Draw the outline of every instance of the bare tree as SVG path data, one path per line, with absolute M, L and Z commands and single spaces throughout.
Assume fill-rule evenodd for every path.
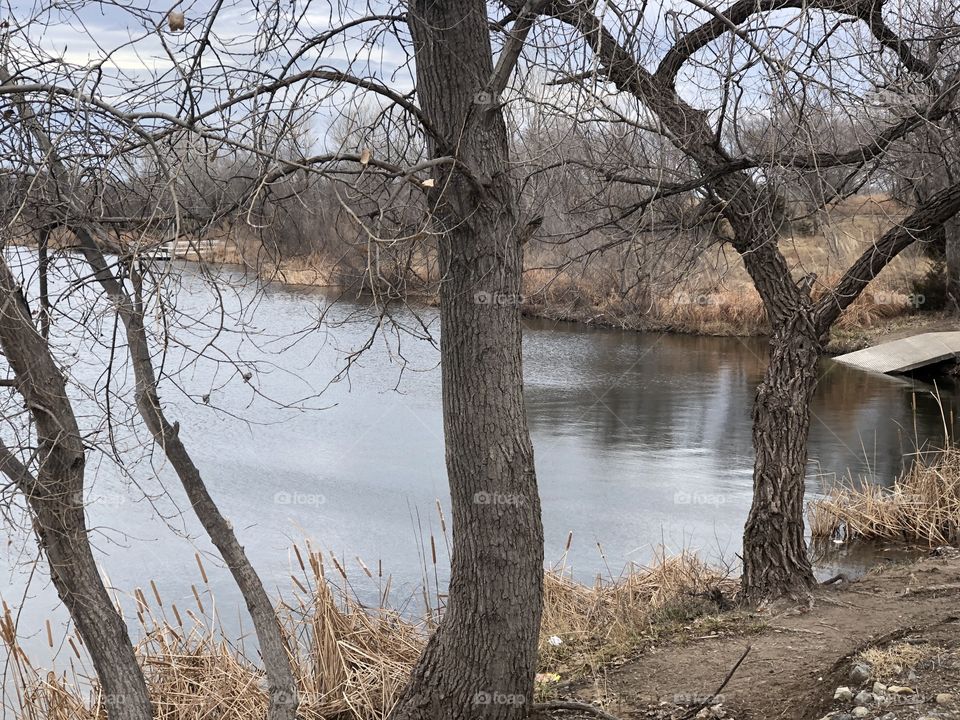
M 817 365 L 826 337 L 838 316 L 897 254 L 917 240 L 930 239 L 960 208 L 960 185 L 954 184 L 928 199 L 881 237 L 830 287 L 809 274 L 795 275 L 778 246 L 782 204 L 762 178 L 769 168 L 819 171 L 840 167 L 848 169 L 846 181 L 823 201 L 827 203 L 863 183 L 858 175 L 918 128 L 937 123 L 954 111 L 959 75 L 950 71 L 942 81 L 914 48 L 924 40 L 902 38 L 888 24 L 901 10 L 886 10 L 882 4 L 853 1 L 740 0 L 721 10 L 696 0 L 692 14 L 671 11 L 675 23 L 672 29 L 665 14 L 647 18 L 646 9 L 629 3 L 547 2 L 539 12 L 553 21 L 558 43 L 542 35 L 539 62 L 560 68 L 555 82 L 579 88 L 588 106 L 604 108 L 607 122 L 630 123 L 660 132 L 693 162 L 697 174 L 675 184 L 639 173 L 628 182 L 653 189 L 635 203 L 631 212 L 642 212 L 661 199 L 681 193 L 700 192 L 728 223 L 733 234 L 725 240 L 738 252 L 764 304 L 772 332 L 769 364 L 754 405 L 754 499 L 744 536 L 743 598 L 755 603 L 787 593 L 804 595 L 815 585 L 804 539 L 803 502 L 811 399 L 817 383 Z M 811 147 L 802 152 L 777 150 L 759 155 L 738 154 L 724 139 L 742 125 L 748 109 L 758 103 L 745 88 L 762 67 L 769 71 L 770 95 L 761 95 L 763 108 L 807 98 L 807 91 L 822 88 L 853 103 L 849 54 L 830 55 L 834 43 L 854 43 L 856 61 L 871 69 L 870 58 L 893 59 L 901 72 L 917 78 L 925 97 L 841 152 Z M 782 30 L 773 17 L 790 10 L 800 29 Z M 688 100 L 691 88 L 709 99 L 705 108 Z M 568 50 L 571 31 L 583 43 L 583 52 Z M 842 39 L 833 40 L 852 20 L 860 24 Z M 506 3 L 515 13 L 522 10 L 520 0 Z M 826 27 L 813 27 L 818 17 L 825 18 Z M 569 62 L 556 62 L 559 51 Z M 613 175 L 612 184 L 625 181 Z

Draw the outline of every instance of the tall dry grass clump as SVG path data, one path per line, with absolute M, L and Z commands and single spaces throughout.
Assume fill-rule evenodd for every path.
M 301 703 L 299 716 L 306 719 L 380 720 L 389 714 L 423 648 L 424 626 L 385 608 L 368 609 L 327 578 L 321 553 L 294 548 L 301 575 L 293 577 L 292 601 L 281 603 L 277 613 L 290 651 Z M 141 638 L 136 648 L 159 720 L 244 720 L 265 717 L 269 697 L 263 673 L 241 644 L 227 641 L 221 628 L 209 588 L 193 587 L 194 607 L 182 609 L 165 602 L 153 582 L 151 596 L 138 589 L 135 594 Z M 77 668 L 69 673 L 51 673 L 35 666 L 17 642 L 13 616 L 5 605 L 0 632 L 13 668 L 14 704 L 5 701 L 3 716 L 27 720 L 107 720 L 100 687 Z M 73 636 L 68 641 L 76 658 L 69 659 L 72 669 L 83 664 L 82 644 Z M 335 558 L 329 558 L 346 587 L 346 573 Z M 47 631 L 51 649 L 54 645 L 48 623 Z
M 902 540 L 927 543 L 932 546 L 960 544 L 960 448 L 949 447 L 937 452 L 918 455 L 910 468 L 889 488 L 871 485 L 855 488 L 837 488 L 825 498 L 812 501 L 807 509 L 812 536 L 851 539 Z
M 343 565 L 333 556 L 324 557 L 307 546 L 306 551 L 294 546 L 294 562 L 300 571 L 292 576 L 293 594 L 278 606 L 278 616 L 290 650 L 301 700 L 300 717 L 306 720 L 384 720 L 392 710 L 434 626 L 441 598 L 430 599 L 423 621 L 389 609 L 391 584 L 359 563 L 368 577 L 382 582 L 379 607 L 365 607 L 346 589 L 351 586 Z M 539 681 L 548 686 L 562 676 L 565 681 L 625 656 L 652 635 L 659 619 L 684 620 L 717 606 L 704 598 L 712 593 L 734 594 L 737 583 L 688 552 L 674 557 L 660 554 L 650 567 L 631 566 L 618 578 L 586 585 L 575 582 L 564 564 L 546 572 Z M 265 677 L 253 653 L 225 637 L 203 566 L 198 556 L 203 585 L 194 586 L 191 608 L 165 602 L 155 583 L 134 593 L 140 640 L 136 648 L 159 720 L 242 720 L 264 717 L 268 701 Z M 18 642 L 14 614 L 4 605 L 0 636 L 8 652 L 11 690 L 4 695 L 3 716 L 23 720 L 107 720 L 99 685 L 84 671 L 85 653 L 78 637 L 66 638 L 72 657 L 58 659 L 71 667 L 70 672 L 51 672 L 34 664 Z M 49 621 L 46 630 L 50 648 L 56 647 Z
M 673 556 L 658 552 L 654 562 L 646 567 L 631 564 L 619 577 L 605 581 L 598 577 L 592 587 L 576 582 L 562 564 L 545 574 L 544 602 L 539 651 L 541 669 L 550 673 L 558 673 L 567 678 L 593 672 L 603 665 L 627 656 L 652 637 L 677 621 L 684 621 L 706 612 L 717 612 L 714 599 L 721 596 L 732 597 L 738 588 L 738 581 L 730 579 L 729 574 L 708 565 L 692 553 L 686 552 Z

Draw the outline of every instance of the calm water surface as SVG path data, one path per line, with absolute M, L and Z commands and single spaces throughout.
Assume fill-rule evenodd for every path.
M 178 309 L 205 320 L 179 336 L 169 350 L 166 369 L 187 368 L 161 392 L 222 511 L 229 517 L 270 590 L 283 593 L 290 589 L 290 545 L 309 537 L 313 547 L 340 557 L 360 598 L 374 602 L 381 580 L 367 578 L 356 559 L 393 577 L 395 601 L 412 597 L 423 576 L 423 555 L 431 533 L 439 534 L 437 499 L 449 517 L 442 437 L 439 355 L 433 343 L 407 334 L 379 333 L 365 306 L 341 302 L 320 322 L 324 297 L 272 287 L 255 295 L 251 287 L 223 297 L 225 307 L 242 312 L 246 332 L 221 334 L 202 360 L 193 357 L 221 322 L 209 290 L 189 267 L 174 270 L 183 275 Z M 543 506 L 547 560 L 561 559 L 569 532 L 574 536 L 567 563 L 580 578 L 619 573 L 627 562 L 648 563 L 659 545 L 673 551 L 693 548 L 712 560 L 733 560 L 750 503 L 752 462 L 750 412 L 753 393 L 765 367 L 765 343 L 760 340 L 638 334 L 527 320 L 524 340 L 526 395 Z M 201 584 L 193 552 L 210 550 L 161 456 L 142 456 L 122 474 L 104 451 L 89 464 L 89 514 L 103 568 L 127 609 L 134 608 L 129 592 L 154 580 L 166 601 L 192 607 L 191 584 Z M 861 373 L 824 359 L 813 408 L 808 493 L 813 496 L 845 476 L 889 484 L 918 443 L 942 442 L 944 416 L 928 385 L 909 380 Z M 20 629 L 30 650 L 47 652 L 43 621 L 50 616 L 62 630 L 64 619 L 43 571 L 30 576 L 29 561 L 36 551 L 22 529 L 8 529 L 0 596 L 20 613 Z M 205 561 L 221 618 L 229 630 L 239 626 L 243 605 L 226 572 L 210 557 Z M 74 373 L 103 390 L 106 352 L 101 346 L 92 360 L 75 360 Z M 423 310 L 418 319 L 401 311 L 398 322 L 438 340 L 436 311 Z M 79 399 L 83 424 L 105 444 L 102 413 L 91 399 Z M 130 400 L 131 380 L 120 362 L 109 378 L 118 394 Z M 341 380 L 331 383 L 349 356 L 373 337 L 372 343 Z M 952 387 L 940 387 L 943 414 L 954 415 L 958 399 Z M 105 322 L 98 337 L 85 338 L 92 348 L 112 336 L 112 324 Z M 144 436 L 129 429 L 116 442 L 130 449 Z M 440 541 L 440 584 L 448 561 Z M 853 558 L 846 565 L 873 564 L 876 558 Z M 247 362 L 237 370 L 225 361 L 239 357 Z M 253 372 L 248 383 L 238 373 Z

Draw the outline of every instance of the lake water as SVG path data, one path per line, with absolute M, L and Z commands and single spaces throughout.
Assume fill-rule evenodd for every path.
M 276 595 L 290 588 L 290 544 L 309 538 L 314 548 L 338 555 L 358 596 L 373 603 L 381 580 L 367 578 L 356 558 L 392 577 L 395 600 L 414 597 L 424 573 L 423 554 L 431 533 L 438 535 L 440 585 L 448 562 L 439 536 L 438 499 L 449 517 L 443 446 L 438 349 L 436 310 L 396 311 L 401 333 L 374 319 L 366 303 L 343 301 L 329 308 L 323 295 L 274 287 L 259 289 L 231 275 L 238 287 L 216 300 L 195 267 L 176 265 L 169 281 L 178 285 L 177 311 L 196 320 L 176 330 L 163 365 L 177 380 L 165 382 L 161 394 L 221 508 L 231 521 L 269 589 Z M 560 559 L 571 531 L 574 539 L 566 562 L 580 578 L 619 573 L 626 563 L 647 563 L 661 544 L 671 551 L 694 549 L 713 561 L 734 561 L 751 498 L 751 402 L 765 365 L 764 340 L 642 334 L 528 320 L 524 340 L 526 396 L 543 507 L 547 560 Z M 84 383 L 98 388 L 96 398 L 77 395 L 83 425 L 98 448 L 89 464 L 89 515 L 102 565 L 128 611 L 134 606 L 129 593 L 154 581 L 167 602 L 193 606 L 191 584 L 201 584 L 193 552 L 210 550 L 161 455 L 135 450 L 146 435 L 129 422 L 132 381 L 120 360 L 105 374 L 114 324 L 106 311 L 97 332 L 63 343 L 61 354 Z M 958 409 L 954 388 L 941 386 L 941 404 L 931 394 L 933 385 L 858 372 L 824 359 L 813 407 L 808 492 L 812 496 L 846 475 L 890 484 L 917 443 L 942 443 L 944 421 Z M 48 653 L 43 620 L 52 617 L 62 635 L 65 619 L 43 572 L 29 574 L 36 546 L 17 522 L 7 525 L 0 594 L 20 615 L 20 631 L 30 652 Z M 228 575 L 210 555 L 204 561 L 225 627 L 236 627 L 244 607 Z M 115 391 L 110 407 L 121 427 L 113 439 L 128 461 L 125 473 L 112 460 L 103 415 L 107 381 Z M 847 565 L 871 565 L 876 557 L 850 557 Z M 350 354 L 370 343 L 340 379 Z

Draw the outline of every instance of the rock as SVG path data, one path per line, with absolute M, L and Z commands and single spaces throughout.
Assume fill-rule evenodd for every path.
M 888 712 L 881 716 L 880 716 L 879 720 L 897 720 L 895 713 L 891 712 Z
M 892 685 L 888 687 L 888 692 L 892 694 L 899 695 L 910 695 L 915 694 L 915 690 L 909 687 Z
M 872 693 L 866 690 L 862 690 L 855 696 L 854 701 L 858 706 L 866 706 L 870 704 L 875 700 Z
M 935 700 L 936 704 L 941 705 L 949 705 L 953 704 L 956 700 L 955 696 L 950 693 L 940 693 L 936 695 Z
M 852 682 L 858 685 L 862 684 L 869 680 L 872 674 L 870 666 L 861 663 L 853 666 L 850 671 L 849 677 Z
M 887 686 L 882 683 L 878 681 L 873 684 L 873 693 L 877 695 L 884 695 L 887 691 Z
M 833 700 L 838 700 L 844 702 L 850 701 L 854 698 L 854 694 L 849 687 L 841 686 L 836 689 Z
M 871 711 L 867 707 L 861 706 L 856 706 L 853 711 L 853 716 L 856 718 L 864 718 L 870 715 Z

